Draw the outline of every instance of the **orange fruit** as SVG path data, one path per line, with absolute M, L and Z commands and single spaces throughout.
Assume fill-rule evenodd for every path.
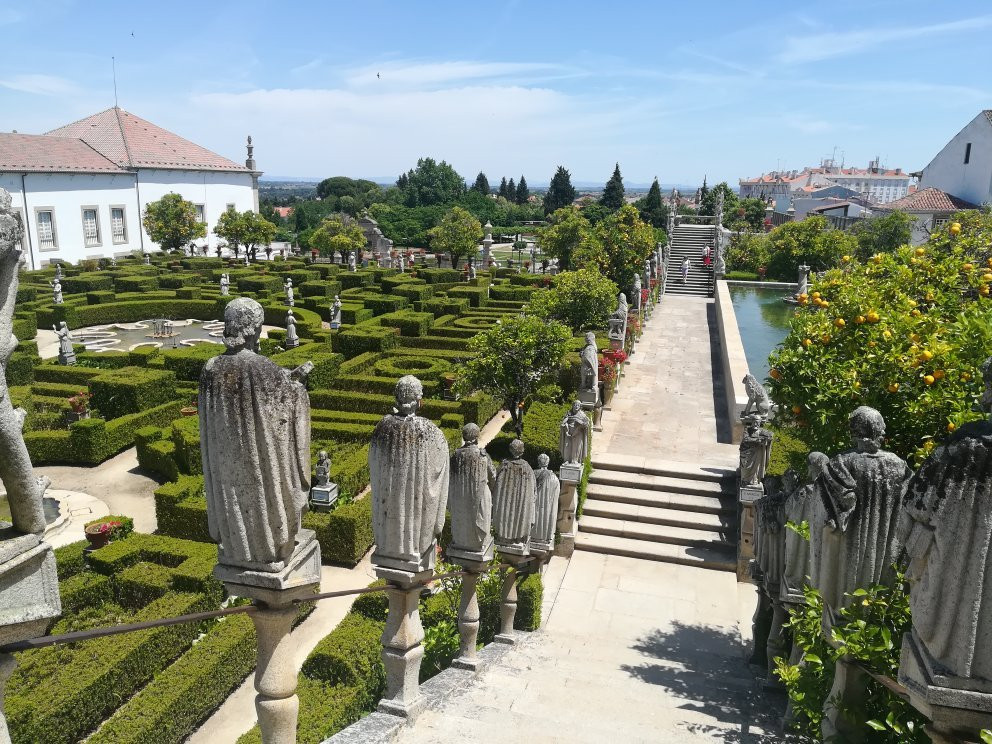
M 983 285 L 980 289 L 979 291 L 982 296 L 989 296 L 990 292 L 989 286 L 987 285 Z
M 957 427 L 956 426 L 953 422 L 949 422 L 947 426 L 947 431 L 950 432 L 954 432 Z
M 921 256 L 925 255 L 925 250 L 923 247 L 919 247 L 915 249 L 915 255 L 917 256 Z
M 962 269 L 964 271 L 970 271 L 974 268 L 973 264 L 969 262 L 970 263 L 967 263 L 963 264 Z
M 943 370 L 935 370 L 932 376 L 933 376 L 935 380 L 940 380 L 944 378 L 945 376 L 945 371 Z
M 852 258 L 848 255 L 844 255 L 842 258 L 842 262 L 849 262 L 851 259 Z
M 800 406 L 796 405 L 795 404 L 792 408 L 792 412 L 796 415 L 800 414 L 802 410 Z
M 774 368 L 769 371 L 769 376 L 777 380 L 781 380 L 782 376 L 781 372 L 777 369 Z
M 893 393 L 898 392 L 900 385 L 898 382 L 891 382 L 887 388 L 888 392 Z
M 814 291 L 811 295 L 813 299 L 818 299 L 822 296 L 821 295 L 818 291 Z
M 949 232 L 953 235 L 958 235 L 961 230 L 961 224 L 958 222 L 953 222 L 949 227 Z
M 930 375 L 925 375 L 923 379 L 926 384 L 928 385 L 932 385 L 935 381 L 935 380 L 934 376 Z
M 924 350 L 921 354 L 922 358 L 926 361 L 932 360 L 933 356 L 934 356 L 932 352 L 928 350 Z
M 843 328 L 846 324 L 845 320 L 842 318 L 837 318 L 834 322 L 834 326 L 838 328 Z
M 803 346 L 808 348 L 812 343 L 811 339 L 807 338 L 805 338 L 802 343 Z
M 888 340 L 891 339 L 891 332 L 887 330 L 884 330 L 882 334 L 884 339 Z
M 869 323 L 876 323 L 881 319 L 878 313 L 874 311 L 870 311 L 866 316 Z
M 807 300 L 810 298 L 809 297 L 808 293 L 801 293 L 797 298 L 801 301 Z
M 866 322 L 866 320 L 865 316 L 859 315 L 855 318 L 856 325 L 857 324 L 862 324 Z
M 876 254 L 872 257 L 872 261 L 877 264 L 879 264 L 882 262 L 883 258 L 882 254 Z
M 982 277 L 982 281 L 988 283 L 988 282 L 992 282 L 992 273 L 984 273 Z
M 910 313 L 911 316 L 916 317 L 920 317 L 921 313 L 921 311 L 917 309 L 913 309 Z
M 971 374 L 967 372 L 963 372 L 959 378 L 963 381 L 969 381 L 971 378 Z
M 831 338 L 829 334 L 824 334 L 821 336 L 821 340 L 823 344 L 827 344 L 830 342 Z
M 830 301 L 822 300 L 821 300 L 819 304 L 820 304 L 820 307 L 828 307 L 830 303 L 828 302 Z

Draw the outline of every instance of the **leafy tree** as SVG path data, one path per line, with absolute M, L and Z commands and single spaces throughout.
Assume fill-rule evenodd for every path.
M 517 188 L 514 179 L 511 177 L 508 182 L 507 187 L 506 199 L 513 203 L 517 203 Z
M 330 256 L 336 251 L 341 253 L 346 261 L 352 253 L 363 250 L 367 244 L 365 236 L 355 220 L 344 214 L 337 214 L 325 219 L 321 226 L 313 232 L 310 238 L 310 247 L 318 250 L 321 255 Z
M 559 268 L 564 271 L 572 267 L 572 256 L 577 251 L 594 252 L 598 246 L 590 245 L 598 242 L 589 222 L 580 210 L 568 205 L 556 211 L 548 217 L 550 225 L 539 229 L 538 236 L 542 254 L 558 259 Z
M 903 212 L 895 211 L 859 221 L 852 230 L 858 242 L 857 255 L 862 261 L 877 253 L 881 252 L 888 253 L 911 241 L 914 218 Z
M 724 225 L 736 231 L 747 231 L 758 232 L 764 229 L 765 208 L 766 204 L 762 199 L 753 197 L 738 201 L 734 213 L 728 214 L 725 210 Z
M 325 179 L 318 184 L 316 189 L 318 197 L 325 199 L 332 197 L 340 198 L 347 197 L 353 198 L 360 208 L 367 206 L 381 197 L 381 189 L 377 183 L 363 179 L 353 179 L 342 176 L 337 176 Z
M 607 328 L 609 314 L 615 309 L 618 292 L 617 285 L 592 268 L 568 271 L 556 275 L 549 290 L 535 293 L 530 302 L 530 310 L 540 317 L 561 322 L 569 326 L 574 333 L 586 330 L 597 330 Z
M 328 201 L 304 201 L 295 205 L 292 217 L 296 231 L 300 233 L 306 230 L 316 229 L 328 215 L 334 211 L 332 202 Z
M 511 415 L 518 438 L 523 436 L 523 404 L 543 382 L 559 369 L 571 338 L 571 333 L 565 325 L 553 320 L 549 321 L 533 315 L 507 315 L 495 326 L 473 337 L 469 342 L 469 347 L 476 355 L 466 363 L 460 384 L 465 389 L 484 390 L 500 400 Z
M 524 176 L 522 174 L 517 185 L 515 195 L 515 200 L 517 204 L 526 204 L 528 201 L 530 193 Z
M 817 276 L 792 323 L 790 334 L 771 358 L 771 395 L 781 408 L 782 423 L 793 425 L 807 445 L 832 455 L 846 446 L 846 418 L 857 405 L 873 406 L 885 416 L 887 447 L 903 457 L 915 456 L 918 462 L 952 431 L 982 415 L 973 408 L 983 391 L 981 365 L 992 347 L 992 302 L 989 298 L 992 279 L 992 214 L 976 210 L 957 214 L 949 227 L 933 234 L 927 244 L 918 248 L 903 246 L 890 253 L 879 252 L 864 263 L 852 258 Z M 955 222 L 961 226 L 959 235 L 950 229 Z
M 731 235 L 726 255 L 726 263 L 728 271 L 745 271 L 756 274 L 760 266 L 767 266 L 769 254 L 768 240 L 764 234 L 759 234 L 746 231 L 738 231 Z
M 411 208 L 401 204 L 375 203 L 368 210 L 378 222 L 383 234 L 397 245 L 427 248 L 430 244 L 428 231 L 439 223 L 444 212 L 444 208 L 440 206 L 420 207 Z M 477 194 L 473 194 L 480 199 L 486 199 Z
M 635 204 L 639 210 L 641 219 L 656 228 L 661 228 L 666 227 L 669 208 L 663 201 L 659 182 L 656 176 L 646 196 Z
M 645 199 L 644 208 L 648 210 L 657 210 L 661 208 L 662 204 L 662 197 L 659 180 L 655 177 Z
M 214 233 L 225 240 L 234 252 L 235 256 L 239 255 L 239 246 L 243 245 L 248 256 L 253 259 L 257 256 L 257 250 L 260 245 L 268 245 L 275 238 L 276 226 L 260 215 L 251 210 L 240 213 L 233 209 L 228 209 L 220 217 L 214 229 Z
M 195 239 L 206 237 L 206 223 L 197 221 L 195 205 L 183 199 L 179 194 L 169 193 L 158 200 L 147 204 L 142 220 L 142 224 L 152 240 L 160 245 L 163 250 L 180 250 Z
M 488 180 L 484 172 L 479 172 L 471 190 L 487 196 L 490 192 L 490 188 Z
M 445 161 L 436 162 L 433 158 L 422 158 L 418 160 L 417 167 L 407 172 L 404 185 L 396 184 L 403 190 L 406 206 L 427 206 L 454 202 L 466 192 L 464 179 Z
M 599 203 L 607 208 L 615 210 L 619 209 L 625 205 L 623 180 L 617 162 L 614 172 L 606 184 L 601 198 Z
M 575 199 L 576 192 L 570 181 L 570 173 L 563 166 L 559 166 L 551 180 L 548 190 L 543 199 L 544 214 L 550 214 L 564 207 L 571 206 Z
M 634 276 L 642 271 L 644 263 L 650 255 L 655 245 L 653 229 L 641 220 L 637 209 L 632 205 L 625 205 L 595 226 L 595 234 L 598 240 L 577 250 L 574 255 L 574 262 L 577 267 L 590 267 L 595 266 L 626 293 L 633 286 Z
M 722 182 L 710 189 L 704 186 L 705 192 L 701 191 L 702 195 L 699 207 L 699 215 L 715 215 L 718 195 L 722 193 L 724 197 L 724 207 L 723 212 L 724 224 L 729 224 L 735 219 L 739 201 L 737 194 L 732 190 L 726 182 Z
M 405 173 L 399 176 L 396 182 L 397 188 L 401 190 L 405 190 L 409 184 L 409 176 Z
M 464 209 L 456 206 L 446 212 L 438 225 L 429 231 L 431 245 L 436 252 L 446 253 L 450 254 L 453 268 L 457 268 L 459 259 L 464 256 L 470 256 L 475 253 L 477 246 L 483 235 L 481 224 L 471 213 Z
M 508 184 L 505 176 L 502 177 L 500 185 L 497 193 L 499 197 L 508 198 Z
M 795 281 L 799 264 L 806 262 L 815 272 L 838 266 L 843 256 L 855 253 L 857 244 L 853 236 L 843 231 L 830 229 L 827 220 L 820 215 L 799 221 L 786 223 L 774 229 L 768 236 L 769 257 L 767 269 L 770 276 L 785 281 Z
M 611 209 L 599 203 L 589 203 L 581 208 L 582 215 L 594 226 L 598 224 L 612 214 Z

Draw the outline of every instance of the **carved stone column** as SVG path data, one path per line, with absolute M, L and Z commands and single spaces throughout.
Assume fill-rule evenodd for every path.
M 494 638 L 498 642 L 511 645 L 515 643 L 514 624 L 518 602 L 517 579 L 523 573 L 533 564 L 534 559 L 530 556 L 502 555 L 501 559 L 513 567 L 505 571 L 501 591 L 500 616 L 500 633 Z
M 478 667 L 477 643 L 480 621 L 480 611 L 477 593 L 477 585 L 485 564 L 477 564 L 470 566 L 468 560 L 461 564 L 466 573 L 462 578 L 461 594 L 458 615 L 458 625 L 460 640 L 460 656 L 452 662 L 453 667 L 475 671 Z
M 860 704 L 864 699 L 866 694 L 868 675 L 851 661 L 843 657 L 836 664 L 833 684 L 824 707 L 824 717 L 821 724 L 821 730 L 824 741 L 842 741 L 846 744 L 857 744 L 864 741 L 868 728 L 863 721 L 850 721 L 843 715 L 843 711 Z
M 377 577 L 387 580 L 388 612 L 387 620 L 382 637 L 382 657 L 386 673 L 386 689 L 378 707 L 378 711 L 407 718 L 414 718 L 423 709 L 425 702 L 420 693 L 419 676 L 424 651 L 423 647 L 424 631 L 419 614 L 419 599 L 423 589 L 433 576 L 433 570 L 416 573 L 376 566 Z
M 293 645 L 290 640 L 290 632 L 297 613 L 294 605 L 271 606 L 258 602 L 260 609 L 251 615 L 256 630 L 258 660 L 255 675 L 255 705 L 263 740 L 267 744 L 294 744 L 296 740 L 296 725 L 300 700 L 296 694 L 297 672 L 292 657 Z
M 555 556 L 570 557 L 574 551 L 576 532 L 577 489 L 582 477 L 582 466 L 569 463 L 561 465 L 559 473 L 561 488 L 558 507 L 557 528 L 559 535 L 559 541 L 554 551 Z

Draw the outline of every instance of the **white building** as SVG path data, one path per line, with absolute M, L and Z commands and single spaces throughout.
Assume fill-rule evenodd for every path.
M 879 211 L 901 211 L 911 216 L 914 220 L 911 241 L 912 245 L 919 245 L 926 242 L 932 233 L 942 228 L 953 214 L 961 210 L 974 209 L 976 205 L 934 187 L 928 187 L 915 192 L 900 200 L 890 203 L 879 209 Z
M 39 268 L 54 261 L 75 262 L 84 259 L 128 255 L 133 251 L 159 250 L 140 223 L 146 205 L 173 191 L 196 205 L 201 220 L 211 228 L 227 208 L 258 211 L 258 178 L 249 137 L 248 158 L 242 166 L 119 108 L 115 107 L 41 135 L 0 133 L 0 186 L 11 193 L 14 209 L 20 212 L 25 225 L 24 252 L 28 268 Z M 216 245 L 217 238 L 210 232 L 199 244 Z
M 741 199 L 750 197 L 771 198 L 775 204 L 776 211 L 784 211 L 788 208 L 790 199 L 798 198 L 804 189 L 828 187 L 834 185 L 849 189 L 876 204 L 884 204 L 906 196 L 910 191 L 912 176 L 901 169 L 884 169 L 877 158 L 865 169 L 837 167 L 830 159 L 822 161 L 820 166 L 815 168 L 808 167 L 800 171 L 774 172 L 750 179 L 742 179 L 738 182 Z
M 992 203 L 992 110 L 983 110 L 944 146 L 924 169 L 921 178 L 921 188 L 935 188 L 960 199 L 977 205 Z

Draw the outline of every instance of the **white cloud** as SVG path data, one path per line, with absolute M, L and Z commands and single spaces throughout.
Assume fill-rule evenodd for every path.
M 922 26 L 885 27 L 855 31 L 831 32 L 790 37 L 786 39 L 785 46 L 778 56 L 779 60 L 786 63 L 798 63 L 811 62 L 853 54 L 891 42 L 906 41 L 956 32 L 976 31 L 992 26 L 992 14 L 962 20 Z
M 78 87 L 72 82 L 62 77 L 40 74 L 20 74 L 0 79 L 0 87 L 22 92 L 40 95 L 53 96 L 69 95 L 78 92 Z

